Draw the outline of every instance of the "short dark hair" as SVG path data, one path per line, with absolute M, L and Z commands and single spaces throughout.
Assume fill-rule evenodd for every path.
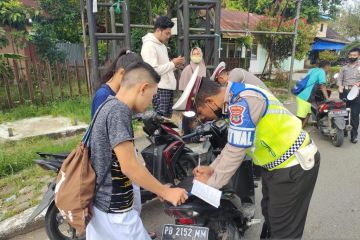
M 195 100 L 195 105 L 196 107 L 200 107 L 204 105 L 205 103 L 205 99 L 211 96 L 217 95 L 220 91 L 222 87 L 217 82 L 213 81 L 212 81 L 207 77 L 203 77 L 201 81 L 201 84 L 199 89 L 196 95 Z
M 131 64 L 126 68 L 125 69 L 125 74 L 122 80 L 122 85 L 127 86 L 131 86 L 143 80 L 143 77 L 140 77 L 138 73 L 142 71 L 147 73 L 151 77 L 151 81 L 153 81 L 149 83 L 159 83 L 161 78 L 159 74 L 155 71 L 153 67 L 147 63 L 142 61 L 143 62 L 138 62 Z
M 353 48 L 348 52 L 350 53 L 354 52 L 358 52 L 360 55 L 360 48 L 359 47 L 355 47 Z
M 118 55 L 111 63 L 109 66 L 102 67 L 102 71 L 103 73 L 101 79 L 102 79 L 102 83 L 105 83 L 110 80 L 117 71 L 121 68 L 125 69 L 127 66 L 135 62 L 143 62 L 142 58 L 139 54 L 129 51 L 131 50 L 126 49 L 122 49 Z
M 326 66 L 330 66 L 331 65 L 330 61 L 326 60 L 323 60 L 319 62 L 318 67 L 320 68 L 324 68 Z
M 169 17 L 165 16 L 159 16 L 156 20 L 154 26 L 154 31 L 158 30 L 156 29 L 164 30 L 168 28 L 172 28 L 174 25 L 174 24 Z

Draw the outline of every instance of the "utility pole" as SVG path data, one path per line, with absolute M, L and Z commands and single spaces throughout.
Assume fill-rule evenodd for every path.
M 300 15 L 301 6 L 302 0 L 297 0 L 297 8 L 295 20 L 294 33 L 293 43 L 292 50 L 291 61 L 289 77 L 288 84 L 288 96 L 290 96 L 291 92 L 291 84 L 293 72 L 294 63 L 296 48 L 296 44 L 298 32 L 298 23 Z

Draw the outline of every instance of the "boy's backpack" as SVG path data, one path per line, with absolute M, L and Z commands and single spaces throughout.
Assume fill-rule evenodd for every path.
M 312 84 L 307 86 L 307 84 L 309 80 L 311 75 L 319 72 L 321 70 L 315 70 L 310 73 L 307 74 L 302 80 L 298 81 L 292 90 L 292 92 L 294 95 L 298 95 L 299 94 L 304 90 L 307 88 L 311 87 L 319 83 L 316 81 Z
M 310 74 L 307 74 L 302 80 L 298 81 L 292 90 L 292 92 L 294 95 L 298 95 L 299 94 L 306 88 L 308 81 L 310 78 Z
M 75 229 L 77 235 L 81 235 L 85 232 L 87 224 L 88 224 L 92 216 L 91 211 L 93 200 L 96 194 L 96 173 L 92 167 L 89 155 L 89 149 L 90 135 L 97 116 L 101 109 L 111 98 L 102 104 L 97 111 L 86 132 L 82 140 L 78 145 L 68 156 L 64 161 L 59 172 L 56 180 L 55 195 L 55 204 L 59 211 L 70 226 Z M 107 175 L 106 173 L 98 186 L 102 185 Z M 107 171 L 107 173 L 110 169 L 111 163 Z

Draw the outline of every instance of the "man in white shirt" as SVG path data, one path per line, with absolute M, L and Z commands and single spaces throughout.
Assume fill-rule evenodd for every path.
M 153 100 L 153 106 L 155 111 L 159 114 L 166 117 L 171 118 L 173 102 L 174 90 L 176 90 L 176 80 L 174 74 L 174 70 L 184 64 L 184 58 L 180 56 L 170 61 L 168 55 L 166 44 L 169 40 L 171 36 L 171 29 L 174 25 L 170 18 L 161 15 L 156 21 L 154 25 L 154 33 L 149 33 L 142 38 L 143 43 L 141 51 L 141 55 L 144 61 L 150 64 L 161 77 L 160 83 L 158 85 L 158 91 Z

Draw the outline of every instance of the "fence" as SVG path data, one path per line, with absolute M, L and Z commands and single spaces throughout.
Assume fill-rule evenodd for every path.
M 14 108 L 15 106 L 27 103 L 36 104 L 45 104 L 51 101 L 85 95 L 91 96 L 91 92 L 88 83 L 87 75 L 85 69 L 85 64 L 75 61 L 75 64 L 71 66 L 68 61 L 61 62 L 57 61 L 52 64 L 48 61 L 37 63 L 30 62 L 29 60 L 10 60 L 6 61 L 11 70 L 9 76 L 0 78 L 0 106 L 2 110 Z

